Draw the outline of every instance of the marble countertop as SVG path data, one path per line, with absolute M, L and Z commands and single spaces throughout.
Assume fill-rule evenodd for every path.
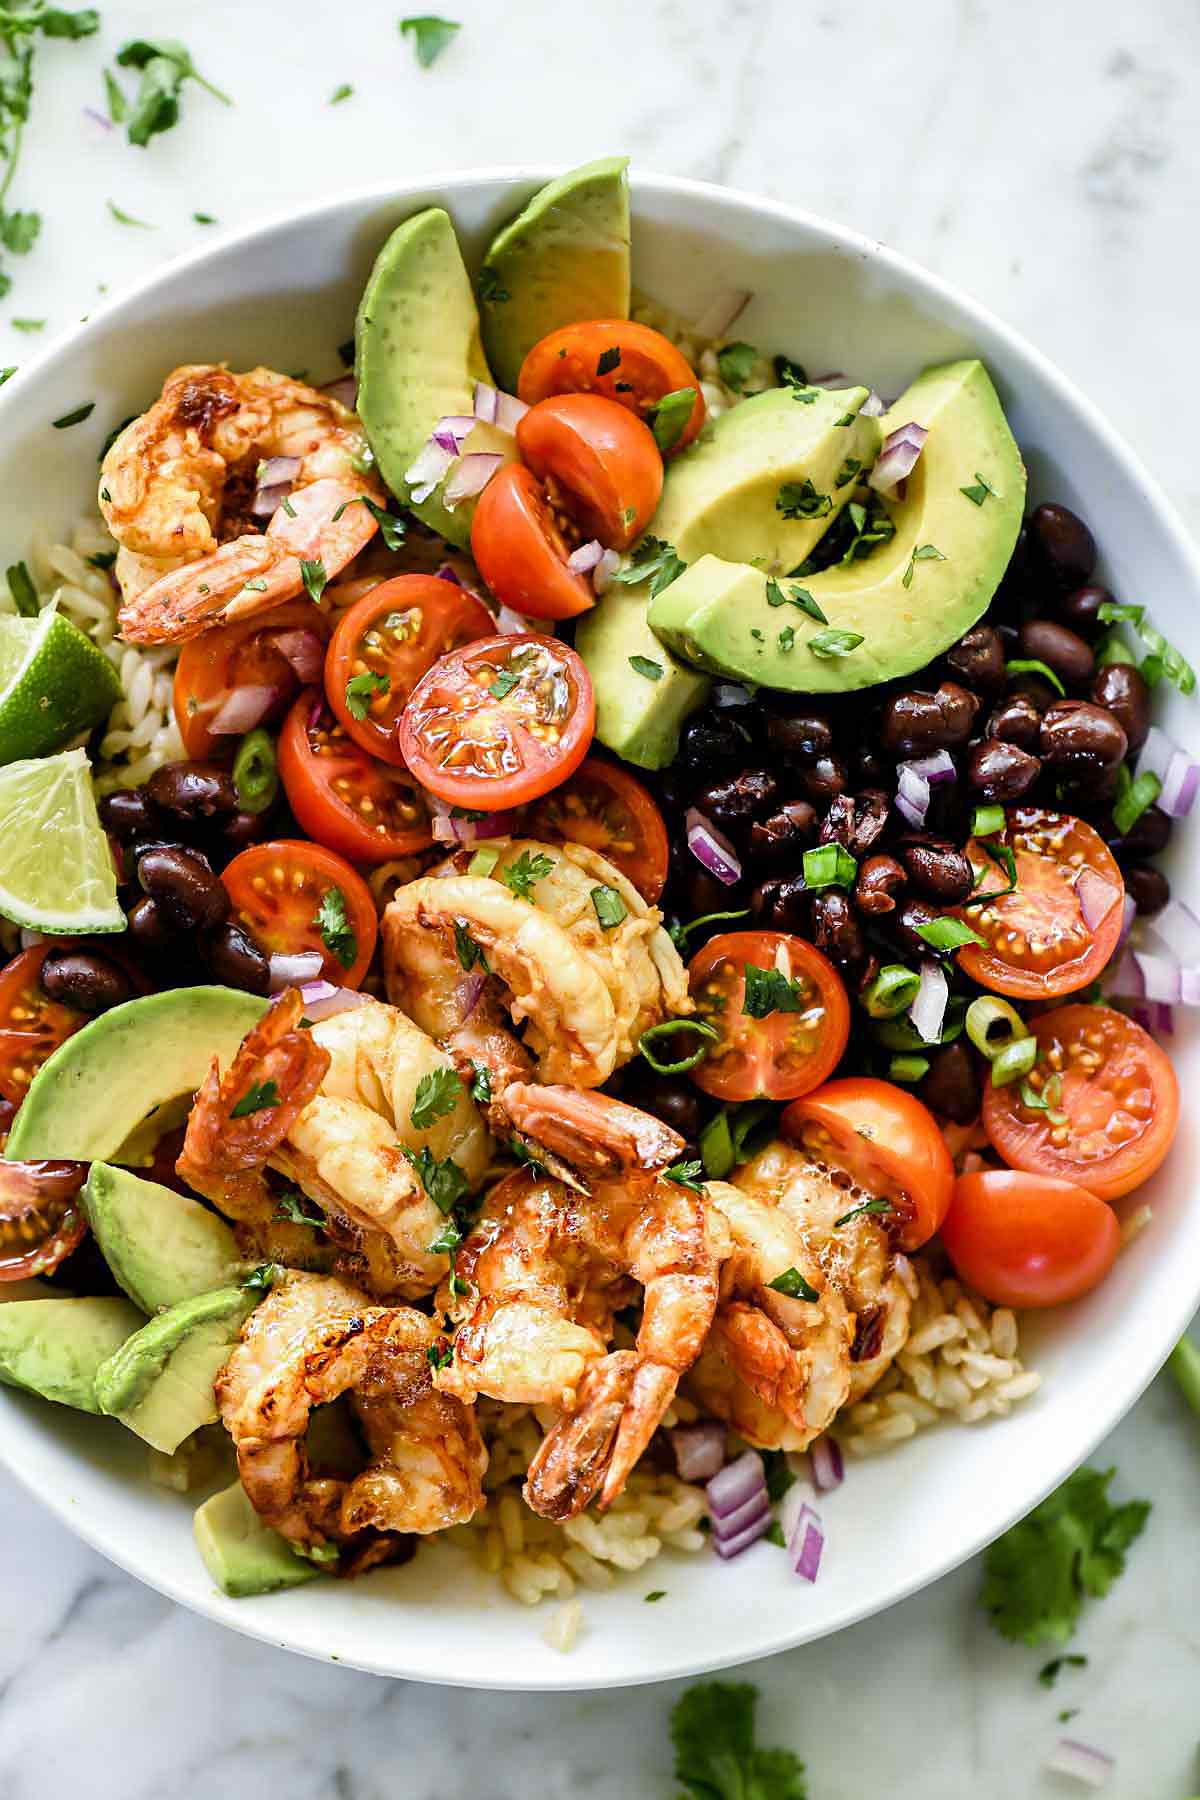
M 1179 452 L 1180 368 L 1196 347 L 1199 15 L 1192 0 L 1125 9 L 1084 0 L 917 0 L 907 8 L 842 10 L 824 0 L 526 0 L 518 7 L 453 0 L 463 32 L 434 70 L 422 74 L 395 29 L 400 7 L 364 0 L 339 16 L 315 0 L 207 0 L 203 8 L 109 0 L 98 40 L 46 47 L 13 204 L 42 208 L 47 225 L 34 254 L 18 260 L 0 321 L 0 363 L 15 362 L 97 302 L 204 235 L 194 211 L 233 225 L 395 170 L 583 159 L 620 148 L 644 164 L 789 199 L 881 238 L 974 293 L 1059 361 L 1131 439 L 1194 527 L 1200 531 L 1200 462 Z M 581 1697 L 482 1695 L 391 1682 L 297 1659 L 196 1620 L 107 1565 L 0 1474 L 0 1797 L 14 1800 L 83 1793 L 91 1800 L 248 1800 L 270 1790 L 297 1800 L 471 1800 L 664 1799 L 672 1793 L 665 1720 L 676 1686 Z M 881 1618 L 746 1671 L 762 1690 L 762 1738 L 794 1746 L 808 1761 L 813 1800 L 846 1800 L 876 1791 L 929 1800 L 998 1800 L 1084 1791 L 1038 1772 L 1060 1731 L 1058 1711 L 1079 1707 L 1069 1730 L 1118 1756 L 1112 1800 L 1184 1800 L 1195 1791 L 1200 1637 L 1194 1602 L 1200 1430 L 1162 1378 L 1093 1460 L 1119 1465 L 1123 1492 L 1151 1497 L 1155 1512 L 1123 1582 L 1087 1614 L 1075 1645 L 1090 1661 L 1047 1694 L 1035 1677 L 1046 1656 L 1002 1643 L 978 1613 L 978 1567 L 968 1567 Z M 142 151 L 83 115 L 103 103 L 100 69 L 123 40 L 163 32 L 182 34 L 200 68 L 238 102 L 231 110 L 190 87 L 180 127 Z M 13 330 L 12 318 L 45 318 L 36 337 Z M 152 228 L 118 224 L 108 202 Z M 353 97 L 327 104 L 341 82 Z

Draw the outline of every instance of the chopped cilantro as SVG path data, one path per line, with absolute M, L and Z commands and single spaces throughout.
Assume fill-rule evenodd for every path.
M 516 896 L 532 903 L 532 889 L 535 884 L 550 874 L 554 867 L 554 859 L 542 853 L 532 853 L 525 849 L 507 868 L 501 871 L 500 878 Z
M 645 420 L 650 426 L 659 451 L 665 456 L 675 447 L 687 426 L 696 402 L 697 390 L 691 386 L 669 392 L 658 401 Z
M 766 598 L 769 606 L 777 608 L 789 603 L 797 607 L 820 624 L 827 623 L 826 615 L 808 590 L 798 585 L 792 585 L 786 595 L 781 585 L 774 577 L 768 577 L 766 585 Z
M 21 561 L 8 567 L 6 571 L 6 578 L 10 594 L 20 617 L 36 618 L 40 610 L 36 589 L 25 562 Z
M 86 420 L 94 412 L 95 402 L 89 402 L 52 421 L 53 428 L 61 430 L 73 426 Z
M 672 1710 L 669 1726 L 675 1755 L 674 1778 L 686 1791 L 687 1800 L 808 1800 L 803 1763 L 789 1750 L 759 1748 L 754 1740 L 757 1693 L 751 1684 L 712 1682 L 698 1684 L 685 1691 Z
M 902 577 L 902 585 L 906 589 L 911 587 L 914 575 L 916 563 L 928 560 L 946 560 L 945 556 L 933 543 L 927 543 L 914 548 Z
M 460 920 L 454 919 L 453 926 L 456 954 L 461 967 L 467 972 L 477 965 L 485 974 L 491 971 L 483 950 Z
M 835 487 L 839 488 L 850 483 L 863 467 L 860 460 L 853 457 L 847 457 L 842 464 L 835 477 Z
M 245 1291 L 261 1293 L 267 1293 L 282 1272 L 281 1266 L 275 1263 L 263 1263 L 250 1270 L 239 1285 Z
M 1088 1658 L 1082 1654 L 1072 1653 L 1053 1658 L 1042 1667 L 1038 1674 L 1039 1685 L 1051 1690 L 1055 1685 L 1058 1677 L 1064 1668 L 1071 1667 L 1083 1668 L 1087 1666 Z
M 819 1293 L 795 1267 L 789 1267 L 773 1280 L 766 1284 L 768 1288 L 787 1296 L 813 1302 L 819 1300 Z
M 742 1015 L 761 1020 L 775 1012 L 801 1012 L 805 1003 L 799 979 L 790 979 L 775 967 L 766 969 L 748 963 L 744 967 L 744 991 Z
M 401 20 L 399 26 L 401 35 L 412 35 L 417 61 L 422 68 L 429 68 L 448 47 L 461 28 L 460 23 L 432 15 L 411 16 Z
M 777 641 L 781 653 L 790 652 L 794 647 L 796 635 L 795 628 L 788 624 L 779 631 Z
M 203 226 L 215 226 L 218 222 L 217 218 L 213 215 L 203 212 L 193 212 L 192 216 L 193 222 Z
M 999 497 L 998 493 L 979 472 L 975 472 L 974 484 L 960 487 L 959 492 L 978 507 L 982 507 L 988 496 Z
M 252 1083 L 239 1101 L 232 1107 L 230 1117 L 237 1118 L 249 1116 L 261 1110 L 277 1108 L 282 1103 L 277 1084 L 273 1079 L 268 1079 L 260 1084 Z
M 720 377 L 724 384 L 735 392 L 742 393 L 758 359 L 758 351 L 751 345 L 743 341 L 735 341 L 724 346 L 717 352 L 717 360 Z
M 370 700 L 377 695 L 386 694 L 390 691 L 390 682 L 387 676 L 372 670 L 365 670 L 351 677 L 346 684 L 345 696 L 347 708 L 354 718 L 361 721 L 367 718 Z
M 678 1161 L 663 1171 L 664 1178 L 699 1193 L 703 1192 L 702 1180 L 703 1166 L 699 1159 Z
M 327 583 L 328 578 L 324 564 L 320 559 L 301 559 L 300 566 L 303 583 L 306 591 L 314 603 L 319 603 Z
M 434 1157 L 426 1144 L 417 1153 L 407 1146 L 400 1144 L 399 1149 L 417 1173 L 428 1196 L 443 1214 L 448 1215 L 467 1191 L 469 1185 L 466 1175 L 452 1158 L 441 1160 Z
M 117 206 L 110 198 L 107 202 L 108 211 L 115 221 L 121 225 L 143 229 L 156 229 L 152 224 L 134 217 Z
M 503 700 L 519 684 L 521 677 L 519 672 L 509 669 L 503 669 L 498 672 L 493 682 L 489 685 L 488 692 L 495 700 Z
M 615 370 L 621 363 L 621 352 L 619 347 L 613 346 L 603 351 L 597 360 L 596 375 L 600 377 Z
M 199 73 L 185 47 L 175 39 L 147 40 L 134 39 L 122 46 L 116 57 L 117 65 L 139 69 L 141 77 L 127 125 L 128 140 L 134 145 L 145 147 L 153 135 L 169 130 L 179 121 L 180 97 L 184 82 L 190 78 L 227 106 L 232 104 L 230 98 Z
M 327 1221 L 324 1212 L 317 1208 L 312 1212 L 306 1210 L 309 1203 L 304 1195 L 296 1188 L 289 1188 L 277 1197 L 274 1218 L 278 1220 L 322 1229 Z
M 628 659 L 631 668 L 643 678 L 656 682 L 663 678 L 664 670 L 663 665 L 654 660 L 641 655 L 631 655 Z
M 541 1156 L 521 1137 L 513 1132 L 508 1139 L 508 1149 L 517 1162 L 532 1169 L 536 1172 L 544 1173 L 546 1166 Z
M 687 566 L 669 543 L 652 536 L 644 536 L 637 546 L 631 566 L 614 573 L 611 579 L 620 584 L 638 584 L 649 579 L 649 597 L 653 599 L 683 573 Z
M 334 90 L 329 101 L 329 105 L 337 105 L 352 97 L 354 90 L 353 85 L 342 83 Z
M 618 891 L 607 884 L 600 884 L 590 889 L 590 896 L 600 926 L 604 931 L 612 930 L 621 924 L 627 916 L 627 909 Z
M 511 297 L 507 289 L 505 289 L 496 270 L 486 264 L 481 267 L 476 286 L 480 300 L 489 304 L 502 304 L 508 302 Z
M 807 640 L 807 647 L 810 652 L 824 659 L 843 656 L 858 648 L 865 640 L 862 634 L 851 631 L 830 628 L 815 634 Z
M 438 1119 L 453 1112 L 464 1092 L 464 1085 L 458 1074 L 450 1067 L 438 1067 L 423 1075 L 418 1082 L 410 1112 L 411 1125 L 417 1130 L 426 1130 Z
M 453 1346 L 444 1339 L 440 1339 L 434 1344 L 429 1346 L 427 1350 L 427 1358 L 432 1368 L 436 1370 L 441 1370 L 449 1366 L 453 1360 Z
M 492 1100 L 492 1093 L 490 1072 L 486 1065 L 478 1062 L 473 1062 L 475 1073 L 471 1086 L 471 1097 L 477 1104 L 486 1105 Z
M 826 516 L 832 511 L 832 499 L 830 495 L 821 493 L 816 489 L 811 479 L 806 477 L 802 482 L 786 482 L 781 485 L 776 502 L 776 509 L 785 519 L 818 518 Z
M 834 1229 L 839 1228 L 863 1216 L 890 1214 L 894 1210 L 891 1202 L 883 1198 L 873 1198 L 857 1206 L 834 1221 Z
M 353 965 L 358 953 L 357 936 L 349 921 L 344 895 L 338 887 L 332 885 L 325 892 L 313 921 L 327 949 L 343 967 L 348 969 Z

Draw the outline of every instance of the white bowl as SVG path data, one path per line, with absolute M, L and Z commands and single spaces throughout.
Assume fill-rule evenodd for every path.
M 231 1602 L 213 1589 L 191 1541 L 191 1504 L 148 1484 L 143 1446 L 117 1426 L 0 1389 L 0 1457 L 69 1526 L 126 1570 L 200 1613 L 279 1646 L 386 1674 L 483 1687 L 567 1689 L 641 1682 L 713 1669 L 818 1638 L 889 1605 L 947 1572 L 1013 1523 L 1077 1465 L 1143 1391 L 1186 1324 L 1200 1298 L 1200 1207 L 1190 1203 L 1198 1124 L 1186 1105 L 1177 1144 L 1158 1179 L 1134 1200 L 1151 1199 L 1155 1216 L 1094 1296 L 1024 1326 L 1024 1349 L 1045 1387 L 1006 1419 L 978 1427 L 941 1426 L 872 1461 L 851 1464 L 845 1486 L 823 1502 L 828 1544 L 820 1581 L 811 1588 L 790 1576 L 780 1550 L 762 1543 L 729 1566 L 712 1556 L 667 1556 L 603 1594 L 585 1594 L 585 1630 L 569 1656 L 550 1650 L 540 1638 L 550 1607 L 528 1611 L 470 1572 L 462 1552 L 424 1548 L 412 1564 L 347 1584 L 319 1583 L 271 1597 Z M 685 180 L 634 175 L 634 267 L 637 286 L 692 317 L 725 288 L 753 292 L 737 334 L 894 394 L 926 363 L 976 353 L 989 367 L 1030 467 L 1032 497 L 1062 500 L 1088 519 L 1101 545 L 1103 577 L 1119 596 L 1147 604 L 1158 626 L 1200 663 L 1200 558 L 1168 503 L 1104 420 L 1038 352 L 968 300 L 883 246 L 799 211 Z M 150 401 L 167 370 L 182 362 L 262 363 L 326 380 L 340 372 L 335 347 L 349 336 L 363 279 L 389 228 L 426 204 L 448 206 L 470 258 L 478 259 L 491 233 L 554 171 L 524 168 L 460 173 L 355 194 L 239 234 L 171 264 L 50 347 L 0 391 L 0 503 L 8 561 L 20 557 L 35 521 L 58 531 L 95 503 L 96 454 L 108 428 Z M 1166 728 L 1200 749 L 1195 713 L 1172 692 L 1164 704 Z M 1185 1095 L 1200 1072 L 1196 1033 L 1186 1028 L 1174 1045 Z M 89 400 L 97 406 L 86 424 L 58 432 L 49 423 Z M 1171 872 L 1177 888 L 1200 897 L 1178 853 Z M 666 1588 L 662 1603 L 645 1606 L 646 1589 Z

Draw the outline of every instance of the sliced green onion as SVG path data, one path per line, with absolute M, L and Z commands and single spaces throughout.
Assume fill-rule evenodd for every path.
M 930 1065 L 929 1058 L 915 1054 L 894 1055 L 889 1062 L 888 1077 L 893 1082 L 911 1084 L 920 1081 L 928 1072 Z
M 476 849 L 467 866 L 468 875 L 487 878 L 491 876 L 500 858 L 500 852 L 496 847 L 489 846 Z
M 1004 999 L 993 996 L 982 996 L 973 1001 L 967 1009 L 965 1021 L 967 1035 L 974 1046 L 990 1060 L 995 1059 L 1009 1044 L 1028 1036 L 1028 1029 L 1018 1012 Z M 992 1035 L 998 1026 L 1005 1028 L 1000 1036 Z
M 1060 678 L 1049 666 L 1039 659 L 1022 658 L 1007 661 L 1005 667 L 1006 675 L 1032 674 L 1045 679 L 1060 696 L 1065 696 L 1065 688 Z
M 813 890 L 831 886 L 848 887 L 854 883 L 857 873 L 857 862 L 841 844 L 834 842 L 806 850 L 803 856 L 803 873 L 805 886 Z
M 943 916 L 916 927 L 916 934 L 933 949 L 940 952 L 949 951 L 967 944 L 983 945 L 986 941 L 963 922 L 955 918 Z
M 870 1029 L 877 1042 L 890 1051 L 901 1053 L 928 1054 L 929 1044 L 919 1034 L 909 1018 L 900 1016 L 873 1022 Z M 962 996 L 951 996 L 946 1009 L 938 1042 L 943 1045 L 955 1041 L 963 1032 L 966 1004 Z
M 971 828 L 971 835 L 975 837 L 985 837 L 998 834 L 1004 830 L 1006 823 L 1006 814 L 1003 806 L 995 804 L 976 807 L 972 813 Z
M 711 924 L 748 917 L 750 912 L 749 908 L 721 911 L 702 915 L 685 924 L 676 924 L 668 927 L 668 934 L 678 950 L 683 950 L 690 933 Z
M 693 1032 L 708 1041 L 719 1041 L 720 1033 L 712 1026 L 703 1021 L 688 1019 L 672 1019 L 660 1023 L 643 1032 L 639 1040 L 639 1051 L 653 1070 L 660 1074 L 674 1074 L 686 1072 L 699 1064 L 708 1053 L 707 1042 L 701 1044 L 693 1054 L 675 1062 L 665 1063 L 656 1059 L 653 1046 L 659 1041 L 681 1032 Z
M 266 731 L 260 728 L 247 733 L 242 739 L 235 756 L 232 773 L 239 804 L 244 811 L 256 814 L 265 812 L 273 802 L 279 790 L 279 779 L 274 742 Z
M 863 1005 L 870 1016 L 879 1019 L 892 1018 L 906 1010 L 915 996 L 920 985 L 920 975 L 901 965 L 885 965 L 860 996 Z
M 1031 1034 L 1009 1042 L 993 1057 L 992 1064 L 991 1081 L 993 1086 L 1003 1086 L 1020 1079 L 1031 1071 L 1037 1059 L 1038 1051 L 1037 1041 Z
M 1118 664 L 1134 665 L 1137 660 L 1125 641 L 1118 632 L 1114 631 L 1107 634 L 1096 647 L 1095 652 L 1096 666 L 1103 667 Z
M 1134 779 L 1127 781 L 1115 802 L 1112 810 L 1113 822 L 1118 832 L 1123 835 L 1129 832 L 1140 817 L 1157 799 L 1161 791 L 1162 783 L 1160 777 L 1151 770 L 1144 770 Z M 1121 772 L 1126 773 L 1124 764 Z
M 590 895 L 597 919 L 603 931 L 612 930 L 621 924 L 627 917 L 627 910 L 619 892 L 607 884 L 601 884 L 592 888 Z

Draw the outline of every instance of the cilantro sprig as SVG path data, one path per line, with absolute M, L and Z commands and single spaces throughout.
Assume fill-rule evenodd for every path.
M 127 118 L 127 134 L 130 144 L 146 148 L 152 136 L 171 130 L 179 120 L 181 94 L 186 81 L 190 79 L 228 107 L 233 105 L 231 98 L 200 73 L 185 46 L 176 39 L 134 39 L 122 46 L 116 57 L 117 66 L 131 68 L 139 72 L 140 82 Z M 109 88 L 110 112 L 112 105 L 114 83 Z
M 803 1763 L 788 1749 L 761 1749 L 755 1742 L 756 1688 L 746 1683 L 711 1682 L 695 1685 L 683 1694 L 670 1715 L 670 1732 L 675 1755 L 673 1774 L 690 1800 L 808 1800 Z
M 335 886 L 331 886 L 324 894 L 319 908 L 313 919 L 326 948 L 344 968 L 351 968 L 358 954 L 357 936 L 349 920 L 344 894 Z
M 450 1067 L 437 1067 L 422 1076 L 418 1082 L 410 1112 L 411 1125 L 417 1130 L 427 1130 L 439 1119 L 453 1112 L 464 1092 L 464 1085 L 458 1074 Z

